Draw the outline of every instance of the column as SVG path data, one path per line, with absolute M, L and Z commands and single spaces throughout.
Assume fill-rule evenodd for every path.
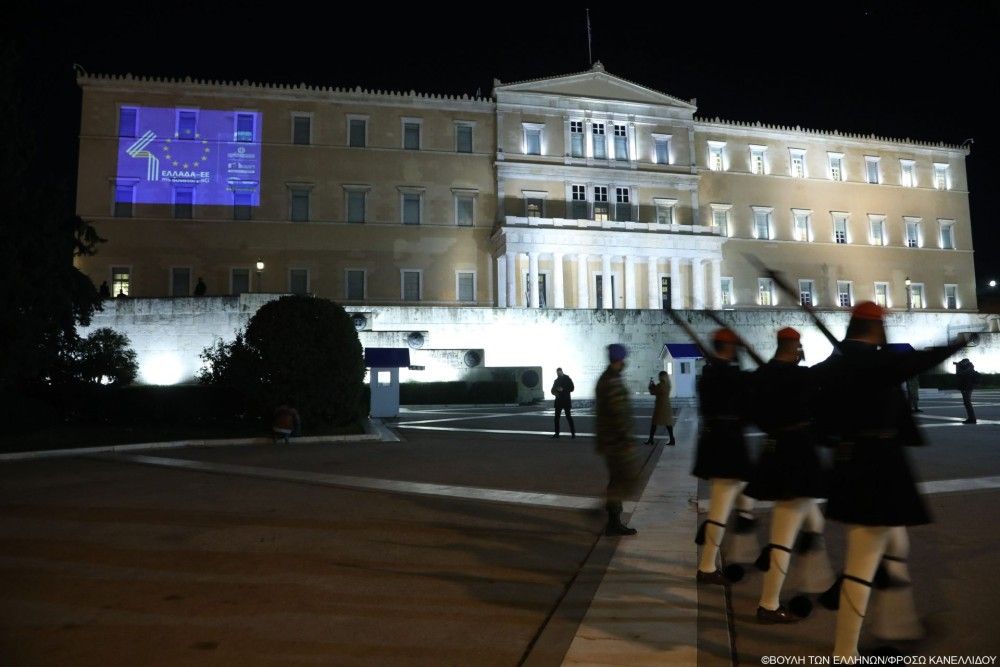
M 600 307 L 604 309 L 613 309 L 611 282 L 611 255 L 607 254 L 602 254 L 602 300 Z
M 710 307 L 714 310 L 719 310 L 722 308 L 721 289 L 721 259 L 712 259 L 710 262 L 710 272 L 709 277 L 710 283 L 709 287 L 710 303 Z
M 553 307 L 560 309 L 565 308 L 564 290 L 563 257 L 563 253 L 553 252 Z
M 636 304 L 635 266 L 634 258 L 629 255 L 625 255 L 624 260 L 624 283 L 625 309 L 636 309 Z
M 506 269 L 507 263 L 506 256 L 502 255 L 495 258 L 496 264 L 497 286 L 497 303 L 498 307 L 503 308 L 507 307 Z
M 692 281 L 692 308 L 698 310 L 706 309 L 706 296 L 705 273 L 704 260 L 700 258 L 695 258 L 691 260 Z
M 529 302 L 528 306 L 531 308 L 539 308 L 538 265 L 539 254 L 536 250 L 529 253 L 529 269 L 528 273 L 529 293 Z
M 588 255 L 580 252 L 577 256 L 577 308 L 585 309 L 589 309 L 588 260 Z
M 517 299 L 517 253 L 508 251 L 505 256 L 506 272 L 506 279 L 507 303 L 510 308 L 516 307 L 518 302 Z
M 648 309 L 661 309 L 660 284 L 658 270 L 658 257 L 647 257 L 647 305 Z
M 682 288 L 682 281 L 680 267 L 680 260 L 677 256 L 669 258 L 670 266 L 671 288 L 671 305 L 673 309 L 686 309 L 686 304 L 684 297 L 684 291 Z

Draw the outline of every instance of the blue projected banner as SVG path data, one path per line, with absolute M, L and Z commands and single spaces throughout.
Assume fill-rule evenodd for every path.
M 261 113 L 247 111 L 138 107 L 122 107 L 120 111 L 116 201 L 137 203 L 259 206 Z

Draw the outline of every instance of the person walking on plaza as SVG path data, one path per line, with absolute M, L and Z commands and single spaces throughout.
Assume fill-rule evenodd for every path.
M 609 473 L 609 481 L 606 493 L 606 507 L 609 519 L 604 534 L 610 536 L 636 534 L 636 530 L 621 522 L 622 500 L 634 491 L 638 480 L 639 470 L 637 454 L 633 441 L 633 419 L 628 390 L 622 377 L 628 350 L 622 345 L 617 343 L 608 346 L 609 365 L 599 378 L 595 391 L 595 404 L 597 451 L 604 457 Z
M 732 582 L 717 566 L 717 559 L 732 508 L 750 476 L 751 464 L 743 432 L 748 374 L 741 370 L 737 362 L 737 351 L 740 346 L 738 336 L 728 328 L 722 328 L 713 333 L 712 344 L 715 353 L 709 358 L 698 383 L 701 428 L 698 439 L 693 475 L 710 482 L 710 500 L 707 520 L 700 527 L 695 543 L 704 544 L 697 571 L 697 580 L 701 582 L 724 585 Z
M 665 426 L 670 440 L 665 445 L 672 446 L 676 444 L 673 431 L 674 417 L 670 400 L 671 385 L 668 373 L 660 370 L 659 377 L 659 383 L 654 383 L 651 377 L 648 388 L 650 394 L 655 395 L 655 401 L 649 437 L 644 444 L 649 445 L 655 445 L 655 434 L 658 426 Z
M 301 421 L 298 411 L 294 408 L 286 404 L 283 404 L 275 410 L 272 429 L 275 444 L 282 439 L 288 444 L 290 435 L 296 435 L 300 432 L 301 426 Z
M 979 375 L 971 361 L 967 358 L 963 358 L 961 361 L 952 363 L 956 366 L 956 372 L 958 387 L 961 393 L 967 414 L 967 418 L 962 424 L 976 424 L 977 420 L 971 399 L 971 396 L 977 382 Z
M 749 417 L 766 433 L 762 450 L 744 494 L 756 499 L 775 502 L 770 533 L 770 541 L 758 560 L 758 567 L 766 572 L 756 615 L 759 621 L 767 623 L 789 623 L 802 618 L 780 604 L 780 595 L 790 565 L 792 552 L 799 530 L 808 516 L 819 511 L 815 499 L 826 497 L 826 476 L 822 468 L 813 433 L 813 410 L 817 392 L 814 376 L 810 369 L 799 365 L 802 356 L 799 332 L 787 326 L 777 332 L 777 350 L 773 358 L 751 376 Z M 832 572 L 827 564 L 826 571 L 829 577 L 817 594 L 832 585 Z
M 571 413 L 571 394 L 575 389 L 572 379 L 568 375 L 564 374 L 562 368 L 556 368 L 557 377 L 552 385 L 551 392 L 555 398 L 555 428 L 553 438 L 559 438 L 560 434 L 560 416 L 562 411 L 565 411 L 566 418 L 571 432 L 571 437 L 575 439 L 575 428 Z
M 906 379 L 936 366 L 967 344 L 964 336 L 950 346 L 900 354 L 887 350 L 883 308 L 872 302 L 862 302 L 853 309 L 845 340 L 839 342 L 836 353 L 814 368 L 819 381 L 821 408 L 828 415 L 821 421 L 832 431 L 836 444 L 826 517 L 847 524 L 847 545 L 844 569 L 841 575 L 833 655 L 849 659 L 858 655 L 858 639 L 868 607 L 876 572 L 884 556 L 890 580 L 908 586 L 910 580 L 905 560 L 908 549 L 906 527 L 930 523 L 930 518 L 903 447 L 923 444 L 901 386 Z

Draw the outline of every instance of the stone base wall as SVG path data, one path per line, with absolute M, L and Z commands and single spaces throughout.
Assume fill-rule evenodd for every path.
M 363 329 L 358 332 L 363 345 L 377 347 L 411 347 L 411 363 L 423 370 L 402 369 L 401 382 L 478 379 L 486 367 L 541 368 L 545 396 L 559 366 L 574 379 L 579 399 L 592 397 L 594 384 L 606 365 L 605 346 L 615 341 L 631 349 L 626 374 L 633 390 L 643 395 L 648 378 L 664 369 L 661 353 L 664 343 L 690 342 L 663 312 L 647 310 L 583 310 L 470 308 L 402 306 L 348 307 L 349 311 L 366 315 Z M 81 334 L 98 327 L 110 327 L 129 336 L 140 362 L 139 382 L 153 384 L 192 382 L 201 365 L 200 352 L 220 338 L 230 341 L 262 304 L 281 295 L 251 294 L 235 297 L 204 297 L 157 299 L 124 299 L 105 302 L 105 308 Z M 832 347 L 802 311 L 777 309 L 721 311 L 721 317 L 767 359 L 774 351 L 774 334 L 780 327 L 791 326 L 801 331 L 807 364 L 814 364 L 830 355 Z M 890 342 L 907 342 L 917 348 L 942 344 L 962 331 L 984 331 L 994 325 L 985 314 L 926 312 L 890 312 L 886 323 Z M 982 373 L 1000 373 L 1000 332 L 983 335 L 981 343 L 956 357 L 968 356 Z M 706 339 L 717 326 L 701 311 L 681 311 L 694 330 Z M 838 338 L 845 332 L 849 314 L 842 310 L 821 311 L 821 318 Z M 941 366 L 943 372 L 954 371 L 949 361 Z

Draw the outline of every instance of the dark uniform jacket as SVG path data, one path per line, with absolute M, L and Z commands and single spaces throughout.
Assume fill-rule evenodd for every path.
M 572 379 L 568 375 L 564 374 L 561 376 L 557 376 L 552 386 L 552 392 L 555 397 L 555 405 L 561 407 L 567 407 L 571 406 L 571 394 L 575 389 Z M 562 392 L 556 392 L 557 388 L 561 388 Z
M 813 429 L 813 414 L 817 392 L 816 375 L 810 368 L 793 363 L 772 359 L 750 376 L 749 388 L 749 417 L 764 431 L 766 436 L 750 482 L 745 491 L 746 495 L 762 500 L 785 500 L 795 498 L 817 498 L 826 496 L 826 480 L 817 449 Z
M 840 350 L 814 368 L 820 383 L 820 402 L 826 415 L 824 425 L 833 432 L 836 447 L 827 516 L 847 523 L 876 526 L 920 525 L 931 521 L 919 492 L 903 447 L 924 444 L 900 385 L 909 378 L 933 367 L 952 355 L 961 345 L 898 354 L 860 341 L 846 340 L 841 343 Z
M 726 478 L 749 480 L 751 465 L 743 433 L 746 405 L 747 375 L 737 364 L 711 360 L 704 368 L 698 381 L 699 409 L 701 424 L 694 467 L 691 474 L 703 479 Z

